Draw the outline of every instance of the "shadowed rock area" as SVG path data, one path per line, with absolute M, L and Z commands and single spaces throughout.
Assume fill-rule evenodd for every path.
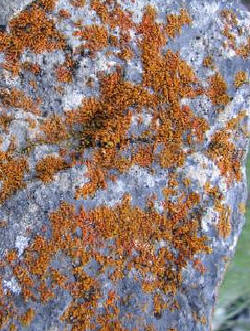
M 245 166 L 249 132 L 248 112 L 249 108 L 249 12 L 239 1 L 101 0 L 37 0 L 33 1 L 0 1 L 0 331 L 7 331 L 86 331 L 200 331 L 211 330 L 214 306 L 219 285 L 234 251 L 243 226 L 247 192 Z

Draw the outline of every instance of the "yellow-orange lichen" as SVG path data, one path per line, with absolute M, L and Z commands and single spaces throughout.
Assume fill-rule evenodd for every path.
M 68 138 L 68 135 L 66 127 L 62 120 L 59 116 L 52 116 L 46 119 L 45 119 L 43 123 L 40 127 L 40 129 L 44 132 L 45 136 L 45 141 L 49 143 L 57 143 Z
M 28 11 L 28 9 L 23 11 L 9 22 L 10 34 L 5 33 L 1 33 L 0 38 L 0 51 L 4 51 L 7 57 L 8 61 L 17 62 L 21 54 L 26 48 L 36 53 L 41 53 L 45 51 L 51 51 L 57 49 L 62 49 L 65 45 L 62 35 L 55 30 L 54 24 L 51 20 L 47 19 L 45 11 L 39 5 L 34 3 Z M 41 0 L 46 9 L 52 8 L 54 1 L 52 0 Z
M 242 34 L 242 27 L 239 26 L 238 20 L 236 14 L 231 10 L 230 10 L 225 9 L 221 11 L 221 15 L 224 25 L 224 27 L 222 33 L 226 38 L 227 42 L 224 42 L 224 47 L 228 47 L 234 50 L 236 54 L 240 56 L 245 60 L 248 56 L 249 58 L 250 50 L 250 37 L 248 36 L 247 40 L 245 43 L 241 43 L 238 47 L 237 44 L 237 37 L 240 37 Z
M 74 35 L 79 37 L 81 41 L 82 40 L 86 41 L 86 42 L 83 46 L 79 48 L 79 52 L 80 50 L 81 52 L 82 48 L 87 48 L 93 53 L 102 49 L 108 46 L 108 33 L 105 27 L 103 26 L 98 25 L 94 24 L 95 25 L 89 25 L 83 26 L 83 28 L 82 29 L 75 32 L 74 31 Z
M 41 71 L 41 69 L 39 65 L 37 64 L 35 64 L 27 61 L 23 63 L 22 66 L 23 69 L 31 72 L 35 75 L 39 75 Z
M 207 95 L 210 97 L 213 104 L 214 105 L 224 106 L 228 104 L 230 99 L 226 92 L 227 92 L 227 85 L 224 79 L 220 73 L 215 73 L 214 75 L 210 77 L 210 86 L 207 92 Z
M 78 8 L 84 7 L 84 6 L 86 2 L 86 0 L 70 0 L 70 3 L 74 6 Z
M 224 130 L 216 131 L 212 137 L 210 145 L 208 149 L 208 154 L 211 159 L 215 161 L 219 168 L 222 176 L 226 177 L 228 183 L 231 184 L 235 180 L 239 182 L 242 178 L 240 158 L 238 157 L 238 153 L 236 148 L 234 144 L 230 140 L 231 132 L 225 129 Z
M 46 157 L 38 161 L 37 166 L 36 164 L 37 177 L 41 180 L 46 183 L 52 181 L 53 179 L 54 174 L 62 170 L 67 169 L 68 165 L 66 163 L 62 158 L 54 156 L 46 156 Z
M 72 205 L 63 202 L 59 209 L 49 215 L 50 226 L 42 226 L 40 235 L 34 236 L 21 259 L 16 258 L 16 254 L 10 251 L 6 257 L 21 287 L 24 300 L 40 301 L 45 304 L 54 297 L 54 289 L 58 286 L 70 294 L 72 301 L 61 317 L 64 322 L 71 324 L 73 331 L 80 331 L 84 329 L 123 330 L 119 317 L 119 302 L 128 304 L 130 296 L 119 297 L 115 291 L 110 291 L 103 305 L 103 313 L 97 316 L 96 312 L 101 294 L 101 283 L 82 269 L 93 259 L 97 261 L 99 274 L 109 272 L 109 280 L 115 285 L 128 271 L 136 270 L 143 280 L 142 289 L 153 294 L 155 318 L 159 317 L 167 307 L 171 310 L 180 308 L 175 296 L 182 283 L 182 270 L 191 259 L 195 269 L 204 274 L 205 268 L 196 254 L 212 252 L 206 243 L 208 239 L 200 233 L 200 223 L 203 211 L 203 197 L 194 192 L 190 192 L 190 180 L 181 178 L 186 190 L 178 195 L 183 186 L 175 170 L 185 164 L 186 156 L 193 152 L 197 144 L 201 144 L 209 127 L 206 119 L 196 116 L 190 107 L 180 104 L 183 98 L 193 98 L 206 94 L 210 97 L 214 106 L 224 106 L 228 104 L 227 86 L 221 74 L 217 73 L 209 78 L 210 86 L 205 92 L 194 71 L 180 56 L 178 52 L 164 49 L 168 38 L 174 38 L 180 33 L 183 25 L 192 23 L 188 13 L 183 9 L 177 14 L 166 15 L 166 23 L 158 23 L 156 11 L 153 6 L 147 6 L 140 24 L 133 23 L 131 13 L 124 10 L 113 0 L 102 1 L 92 0 L 91 7 L 99 16 L 101 24 L 84 25 L 79 21 L 74 24 L 77 30 L 75 34 L 83 41 L 79 51 L 89 50 L 91 56 L 110 45 L 117 49 L 112 53 L 127 61 L 132 58 L 130 29 L 135 28 L 142 59 L 142 85 L 125 81 L 123 69 L 118 66 L 110 74 L 98 73 L 99 97 L 84 98 L 80 107 L 66 111 L 65 116 L 54 116 L 39 120 L 43 137 L 38 137 L 40 143 L 59 144 L 60 156 L 47 156 L 37 162 L 37 177 L 46 183 L 52 181 L 56 172 L 77 164 L 88 166 L 87 176 L 89 180 L 85 185 L 76 189 L 76 198 L 90 198 L 99 190 L 106 190 L 109 179 L 113 181 L 136 164 L 154 174 L 153 164 L 158 163 L 163 168 L 168 169 L 168 182 L 162 193 L 165 199 L 162 203 L 164 213 L 158 213 L 155 208 L 156 196 L 145 197 L 145 209 L 133 205 L 129 194 L 124 194 L 122 201 L 111 208 L 104 204 L 87 211 L 83 207 L 77 213 Z M 0 32 L 0 51 L 4 51 L 15 70 L 28 70 L 37 76 L 42 72 L 38 65 L 27 63 L 19 66 L 18 60 L 22 52 L 27 48 L 36 53 L 64 48 L 64 39 L 55 29 L 53 22 L 46 18 L 46 12 L 54 9 L 55 0 L 39 0 L 10 22 L 10 34 Z M 241 180 L 240 159 L 237 164 L 238 149 L 230 140 L 230 132 L 237 129 L 245 114 L 227 122 L 225 130 L 213 133 L 207 154 L 217 165 L 229 182 Z M 218 234 L 226 238 L 230 233 L 230 209 L 223 203 L 220 191 L 207 184 L 204 189 L 207 194 L 212 196 L 215 207 L 219 215 Z M 19 90 L 1 91 L 1 100 L 4 108 L 21 108 L 31 111 L 36 103 Z M 57 80 L 62 83 L 71 83 L 75 65 L 70 57 L 66 57 L 66 61 L 55 69 Z M 72 267 L 71 274 L 75 277 L 66 277 L 60 269 L 51 268 L 51 263 L 57 254 L 65 255 Z M 133 115 L 139 118 L 138 126 L 143 125 L 144 112 L 152 116 L 152 120 L 148 128 L 138 135 L 130 133 Z M 8 152 L 0 152 L 0 168 L 13 161 Z M 12 177 L 7 176 L 8 182 L 17 177 L 22 184 L 23 174 L 18 166 Z M 91 150 L 91 160 L 77 160 L 77 156 L 83 156 L 85 150 Z M 110 241 L 108 256 L 101 255 L 100 250 Z M 84 6 L 86 1 L 72 0 L 72 4 L 78 7 Z M 0 307 L 0 325 L 8 319 Z M 70 18 L 69 13 L 62 10 L 58 12 L 61 18 Z M 10 194 L 23 186 L 16 180 Z M 162 241 L 167 245 L 156 251 L 155 245 Z M 211 59 L 206 58 L 203 64 L 212 68 Z M 86 83 L 90 89 L 94 86 L 91 76 Z M 145 324 L 145 330 L 154 330 L 151 326 Z M 64 89 L 56 87 L 56 91 L 62 94 Z M 114 36 L 114 29 L 119 28 L 118 36 Z M 64 160 L 69 158 L 73 161 L 67 165 Z M 227 36 L 232 39 L 230 30 L 226 30 Z M 3 119 L 2 127 L 9 124 Z M 22 45 L 16 36 L 23 39 Z M 126 317 L 133 318 L 133 312 Z M 4 180 L 0 171 L 0 180 Z M 15 159 L 15 164 L 21 161 Z
M 230 220 L 231 212 L 230 207 L 226 205 L 221 203 L 222 202 L 215 201 L 215 209 L 219 214 L 219 218 L 217 226 L 218 232 L 221 237 L 226 238 L 231 234 L 231 224 Z
M 1 100 L 3 106 L 8 109 L 12 107 L 14 108 L 23 109 L 23 110 L 31 112 L 37 115 L 41 114 L 40 113 L 40 111 L 37 106 L 37 102 L 33 101 L 30 97 L 26 96 L 23 91 L 22 91 L 18 89 L 14 88 L 10 90 L 0 89 L 0 102 Z
M 239 203 L 238 208 L 240 212 L 240 213 L 244 215 L 246 212 L 246 204 L 244 202 L 240 202 L 242 203 Z
M 210 67 L 212 69 L 214 68 L 213 61 L 212 57 L 210 56 L 206 56 L 203 60 L 203 66 L 208 67 Z
M 243 71 L 240 71 L 236 73 L 234 79 L 234 86 L 237 88 L 241 87 L 243 84 L 247 83 L 248 77 L 247 78 L 247 73 Z
M 35 311 L 33 309 L 29 308 L 25 313 L 25 314 L 20 317 L 20 321 L 22 325 L 22 326 L 27 327 L 28 327 L 34 318 L 35 316 Z
M 70 18 L 71 16 L 70 12 L 64 9 L 61 9 L 59 12 L 60 17 L 66 19 Z
M 182 9 L 181 8 L 179 16 L 178 14 L 171 14 L 167 15 L 167 24 L 165 29 L 166 29 L 167 34 L 170 38 L 174 38 L 177 34 L 180 34 L 182 26 L 186 24 L 190 24 L 192 20 L 191 19 L 188 13 L 185 9 Z
M 0 192 L 0 203 L 2 203 L 3 202 L 18 190 L 23 189 L 26 185 L 24 181 L 24 176 L 25 174 L 28 170 L 28 163 L 25 159 L 19 158 L 21 159 L 13 159 L 0 161 L 0 181 L 2 181 L 2 184 Z

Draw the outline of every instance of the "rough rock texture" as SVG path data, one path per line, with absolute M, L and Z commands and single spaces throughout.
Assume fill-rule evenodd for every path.
M 229 260 L 232 256 L 244 222 L 244 207 L 246 196 L 245 160 L 247 148 L 249 96 L 247 67 L 249 63 L 249 15 L 237 1 L 165 0 L 63 0 L 1 1 L 0 7 L 0 237 L 0 330 L 64 331 L 69 330 L 121 330 L 198 331 L 210 329 L 217 289 Z

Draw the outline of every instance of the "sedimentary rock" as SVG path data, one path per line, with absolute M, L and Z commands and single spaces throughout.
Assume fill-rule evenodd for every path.
M 250 43 L 248 33 L 249 15 L 238 1 L 102 0 L 38 0 L 34 1 L 0 1 L 0 135 L 0 330 L 66 331 L 111 330 L 201 331 L 210 329 L 217 290 L 229 260 L 232 256 L 244 222 L 244 207 L 246 196 L 245 162 L 248 136 L 249 82 L 248 72 Z

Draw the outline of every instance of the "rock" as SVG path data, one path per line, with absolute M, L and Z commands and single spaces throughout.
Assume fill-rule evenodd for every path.
M 222 1 L 118 0 L 39 0 L 35 1 L 0 1 L 0 135 L 0 330 L 25 330 L 116 330 L 199 331 L 210 330 L 217 291 L 228 263 L 233 255 L 244 221 L 244 206 L 247 195 L 245 165 L 248 142 L 249 77 L 247 70 L 249 59 L 248 13 L 238 1 Z

